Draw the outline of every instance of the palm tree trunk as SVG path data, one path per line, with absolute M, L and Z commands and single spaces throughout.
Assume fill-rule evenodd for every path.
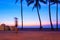
M 56 3 L 57 7 L 56 5 L 56 30 L 58 30 L 58 3 Z
M 51 30 L 55 30 L 53 28 L 52 20 L 51 19 L 51 15 L 50 4 L 50 0 L 49 3 L 49 16 L 51 28 Z
M 39 20 L 40 26 L 40 30 L 42 30 L 42 27 L 41 20 L 38 8 L 37 6 L 37 11 Z
M 22 28 L 23 30 L 23 11 L 22 4 L 22 0 L 21 1 L 21 16 Z

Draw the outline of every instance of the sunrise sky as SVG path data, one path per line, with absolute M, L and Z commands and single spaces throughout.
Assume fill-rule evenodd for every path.
M 18 23 L 21 27 L 21 14 L 20 10 L 21 12 L 20 7 L 20 2 L 19 2 L 15 4 L 15 0 L 0 0 L 0 24 L 5 23 L 7 25 L 14 25 L 15 19 L 14 21 L 14 17 L 17 17 L 18 19 Z M 39 25 L 39 22 L 36 9 L 35 9 L 32 11 L 33 4 L 28 7 L 26 4 L 26 1 L 23 1 L 23 14 L 24 22 L 24 26 L 30 26 L 35 25 Z M 49 18 L 48 9 L 48 5 L 44 4 L 41 3 L 41 8 L 39 12 L 40 12 L 42 23 L 42 25 L 48 25 L 49 23 Z M 56 6 L 54 5 L 51 6 L 52 20 L 53 24 L 55 24 L 56 18 Z M 60 6 L 59 7 L 58 11 L 59 10 L 58 12 L 59 14 L 60 15 Z M 59 24 L 60 22 L 60 16 L 59 16 L 58 15 L 59 19 Z

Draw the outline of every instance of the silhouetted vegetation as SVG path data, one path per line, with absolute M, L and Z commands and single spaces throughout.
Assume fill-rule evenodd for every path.
M 60 0 L 51 0 L 52 4 L 56 4 L 56 30 L 58 30 L 58 5 L 60 2 Z
M 23 28 L 23 8 L 22 4 L 23 0 L 20 0 L 21 9 L 21 20 L 22 24 L 21 22 L 22 26 L 22 30 Z M 16 0 L 16 4 L 17 3 L 19 0 Z
M 37 11 L 38 17 L 39 18 L 39 22 L 40 22 L 40 28 L 42 30 L 43 27 L 42 27 L 42 24 L 41 24 L 41 18 L 39 13 L 39 10 L 41 8 L 40 2 L 44 3 L 44 4 L 46 4 L 46 1 L 43 0 L 26 0 L 27 1 L 27 4 L 29 6 L 30 4 L 34 3 L 33 9 L 36 8 Z M 35 3 L 34 2 L 35 2 Z
M 32 9 L 36 8 L 37 12 L 40 25 L 40 27 L 41 31 L 43 27 L 42 27 L 40 13 L 39 15 L 39 10 L 41 7 L 40 2 L 45 3 L 43 4 L 47 4 L 48 1 L 49 6 L 48 4 L 49 8 L 49 17 L 51 28 L 51 30 L 54 30 L 52 21 L 51 16 L 51 5 L 56 3 L 56 30 L 58 30 L 58 3 L 60 3 L 60 1 L 58 0 L 26 0 L 28 7 L 30 4 L 34 4 L 34 5 Z M 20 0 L 21 7 L 21 15 L 22 27 L 23 30 L 23 7 L 22 9 L 23 5 L 22 7 L 22 1 L 24 0 Z M 16 0 L 16 4 L 17 3 L 19 0 Z
M 50 1 L 46 0 L 48 1 L 49 4 L 48 7 L 49 5 L 49 16 L 51 28 L 51 30 L 55 30 L 53 29 L 53 25 L 51 17 L 51 7 L 50 9 L 51 5 L 51 2 L 52 4 L 51 0 L 48 0 Z

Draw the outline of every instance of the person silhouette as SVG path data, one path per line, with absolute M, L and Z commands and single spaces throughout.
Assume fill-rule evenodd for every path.
M 18 25 L 18 20 L 16 19 L 19 19 L 15 17 L 15 27 L 19 26 Z
M 16 34 L 18 31 L 18 27 L 17 29 L 18 25 L 18 19 L 19 18 L 15 17 L 15 28 Z

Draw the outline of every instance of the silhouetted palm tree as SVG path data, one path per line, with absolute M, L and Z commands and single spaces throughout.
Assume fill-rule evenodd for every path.
M 54 5 L 56 2 L 56 30 L 58 30 L 58 3 L 60 3 L 60 0 L 51 0 L 51 3 L 52 1 Z
M 39 20 L 40 24 L 40 29 L 42 29 L 41 18 L 39 12 L 39 8 L 41 8 L 40 2 L 44 3 L 45 4 L 47 3 L 43 0 L 26 0 L 28 5 L 28 6 L 33 3 L 34 3 L 33 9 L 36 7 Z
M 54 30 L 51 17 L 51 8 L 50 7 L 52 2 L 50 1 L 52 0 L 47 0 L 49 3 L 49 16 L 51 28 L 51 30 Z
M 24 0 L 20 0 L 21 7 L 21 16 L 22 28 L 23 30 L 23 10 L 22 1 Z M 16 4 L 17 3 L 19 0 L 16 0 Z

